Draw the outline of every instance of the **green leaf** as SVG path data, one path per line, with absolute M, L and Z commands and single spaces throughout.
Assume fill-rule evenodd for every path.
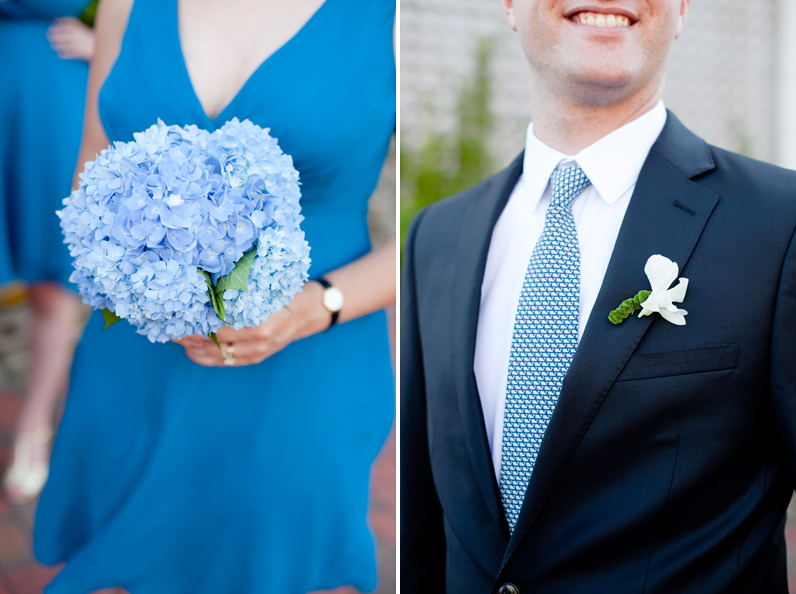
M 222 294 L 216 291 L 215 295 L 216 301 L 216 311 L 220 318 L 225 324 L 230 325 L 226 322 L 225 317 L 226 314 Z
M 235 289 L 243 291 L 248 291 L 248 278 L 250 273 L 251 267 L 257 252 L 257 245 L 255 244 L 253 248 L 239 259 L 232 271 L 225 275 L 219 278 L 216 284 L 216 291 L 219 299 L 223 296 L 223 292 L 228 289 Z
M 215 311 L 221 320 L 225 323 L 225 308 L 222 300 L 217 292 L 217 290 L 213 285 L 211 275 L 207 272 L 197 267 L 197 270 L 204 276 L 208 289 L 208 295 Z
M 113 312 L 108 309 L 103 308 L 101 311 L 104 319 L 105 323 L 104 329 L 106 329 L 122 319 L 122 318 L 118 316 Z
M 211 293 L 214 292 L 214 288 L 211 275 L 206 271 L 200 268 L 197 268 L 198 272 L 200 272 L 204 278 L 208 287 L 208 291 Z
M 98 1 L 94 0 L 88 5 L 82 15 L 78 18 L 89 27 L 94 27 L 97 9 L 98 5 Z

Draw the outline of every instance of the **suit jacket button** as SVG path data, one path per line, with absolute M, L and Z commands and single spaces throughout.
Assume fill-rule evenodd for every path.
M 520 594 L 519 589 L 514 585 L 510 583 L 506 583 L 501 586 L 498 591 L 498 594 Z

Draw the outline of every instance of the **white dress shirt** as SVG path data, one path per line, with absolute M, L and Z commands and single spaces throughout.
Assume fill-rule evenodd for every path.
M 578 338 L 580 340 L 602 284 L 623 219 L 641 169 L 650 149 L 660 134 L 666 121 L 666 110 L 661 100 L 653 109 L 594 143 L 574 156 L 567 156 L 544 144 L 533 134 L 533 124 L 528 125 L 522 174 L 494 228 L 489 248 L 483 281 L 475 350 L 474 367 L 493 462 L 498 481 L 500 476 L 503 427 L 508 370 L 514 323 L 522 286 L 534 247 L 542 233 L 551 191 L 548 179 L 559 166 L 576 161 L 592 183 L 574 201 L 572 205 L 581 257 Z M 607 316 L 609 311 L 594 313 Z

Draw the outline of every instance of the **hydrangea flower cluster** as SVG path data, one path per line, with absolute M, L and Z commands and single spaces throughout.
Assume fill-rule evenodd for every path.
M 300 228 L 298 172 L 294 169 L 291 157 L 283 153 L 274 138 L 250 121 L 233 119 L 212 133 L 194 126 L 167 126 L 161 121 L 135 136 L 132 142 L 117 142 L 86 165 L 77 190 L 64 200 L 64 208 L 57 213 L 76 268 L 69 280 L 76 284 L 84 301 L 96 309 L 106 309 L 127 320 L 154 343 L 196 334 L 210 335 L 226 323 L 238 328 L 257 325 L 285 306 L 308 278 L 309 247 Z M 243 254 L 257 248 L 249 275 L 247 291 L 231 289 L 224 290 L 225 322 L 214 310 L 208 288 L 206 271 L 214 284 L 233 270 Z

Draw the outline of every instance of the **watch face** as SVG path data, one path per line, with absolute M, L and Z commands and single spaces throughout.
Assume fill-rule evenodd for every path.
M 342 308 L 344 300 L 342 292 L 338 289 L 334 287 L 327 288 L 323 295 L 323 304 L 325 308 L 331 312 L 337 312 Z

